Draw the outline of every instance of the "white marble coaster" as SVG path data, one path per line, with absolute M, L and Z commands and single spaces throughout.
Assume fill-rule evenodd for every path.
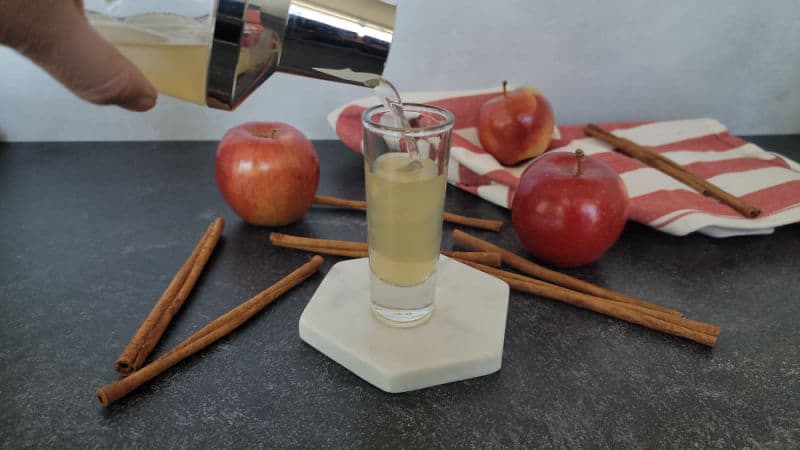
M 394 328 L 382 323 L 371 314 L 369 292 L 369 267 L 367 258 L 344 261 L 333 266 L 307 305 L 299 320 L 299 331 L 301 339 L 368 382 L 385 391 L 393 393 L 404 392 L 485 375 L 498 371 L 501 367 L 509 291 L 506 283 L 442 255 L 438 269 L 438 283 L 433 315 L 427 323 L 414 328 Z

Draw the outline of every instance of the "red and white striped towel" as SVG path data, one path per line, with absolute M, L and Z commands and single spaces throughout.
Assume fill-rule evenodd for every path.
M 772 233 L 775 227 L 800 221 L 800 164 L 731 135 L 723 124 L 712 118 L 674 121 L 602 124 L 603 128 L 661 153 L 723 189 L 761 209 L 761 215 L 754 219 L 745 218 L 729 207 L 700 194 L 676 180 L 635 160 L 616 152 L 607 144 L 584 134 L 582 125 L 557 126 L 549 151 L 573 151 L 578 148 L 605 162 L 621 175 L 630 195 L 630 219 L 670 234 L 682 236 L 696 231 L 714 237 Z M 485 101 L 499 94 L 497 89 L 477 91 L 414 93 L 404 95 L 404 101 L 431 104 L 450 110 L 455 116 L 449 171 L 449 183 L 503 207 L 509 208 L 520 176 L 530 161 L 512 167 L 504 166 L 480 147 L 476 127 L 479 108 Z M 361 152 L 362 127 L 359 116 L 365 108 L 376 104 L 375 97 L 367 97 L 334 110 L 327 118 L 341 140 L 351 149 Z

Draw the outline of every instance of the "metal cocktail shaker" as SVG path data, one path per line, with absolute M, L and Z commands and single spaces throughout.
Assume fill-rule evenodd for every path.
M 346 83 L 368 86 L 382 74 L 392 41 L 395 19 L 395 3 L 379 0 L 170 0 L 85 0 L 87 16 L 97 30 L 138 66 L 159 91 L 172 96 L 226 110 L 234 109 L 267 78 L 277 71 Z

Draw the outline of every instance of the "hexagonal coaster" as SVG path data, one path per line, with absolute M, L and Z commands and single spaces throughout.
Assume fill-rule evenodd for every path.
M 404 392 L 485 375 L 498 371 L 501 366 L 509 293 L 509 285 L 495 278 L 442 255 L 438 268 L 438 281 L 433 314 L 428 322 L 414 328 L 394 328 L 379 321 L 371 312 L 369 293 L 369 267 L 367 258 L 344 261 L 333 266 L 307 305 L 299 320 L 299 331 L 301 339 L 368 382 L 385 391 L 393 393 Z

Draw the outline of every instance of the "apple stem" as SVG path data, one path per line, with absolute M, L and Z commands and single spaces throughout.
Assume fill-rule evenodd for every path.
M 503 96 L 506 97 L 507 97 L 507 89 L 508 81 L 506 80 L 504 80 L 502 84 L 503 92 Z
M 582 161 L 583 161 L 585 157 L 585 153 L 582 149 L 578 149 L 575 151 L 575 155 L 577 159 L 577 161 L 576 176 L 580 175 L 582 171 Z
M 270 130 L 269 138 L 274 139 L 278 131 L 278 129 L 274 128 Z

